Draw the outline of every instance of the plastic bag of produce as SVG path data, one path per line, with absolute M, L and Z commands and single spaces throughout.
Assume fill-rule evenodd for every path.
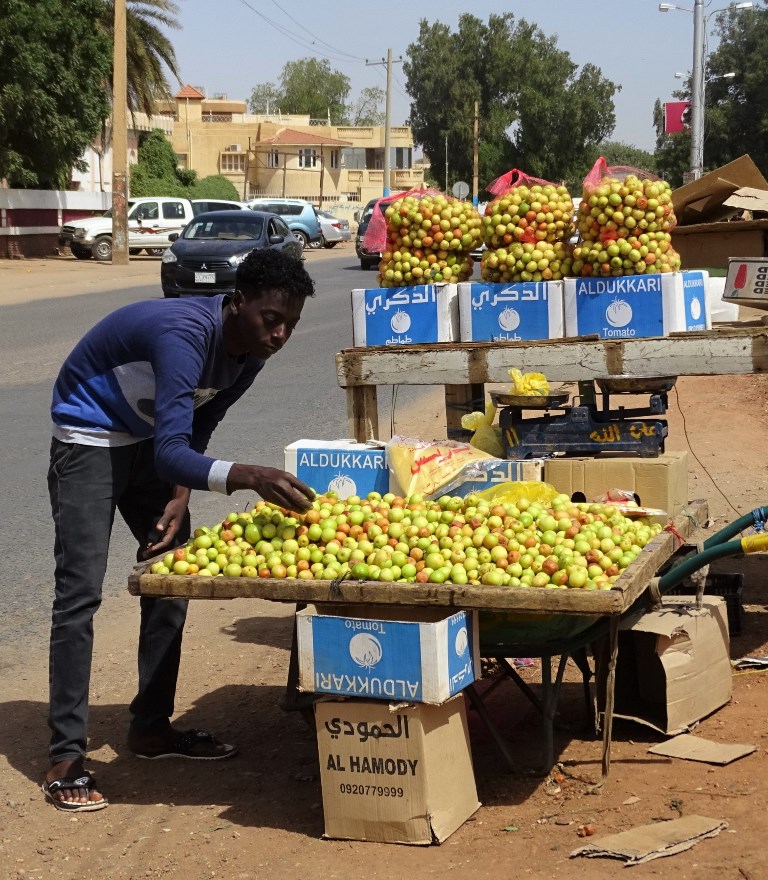
M 510 394 L 521 396 L 541 396 L 546 397 L 549 393 L 549 383 L 544 374 L 536 372 L 531 372 L 523 374 L 519 369 L 511 368 L 508 373 L 513 384 L 510 388 Z
M 512 188 L 521 185 L 527 186 L 540 185 L 547 185 L 548 181 L 527 174 L 521 170 L 515 168 L 497 178 L 486 187 L 486 190 L 496 196 L 502 195 Z
M 578 230 L 582 241 L 574 248 L 572 270 L 575 275 L 604 277 L 679 271 L 681 263 L 680 258 L 671 245 L 671 230 L 676 225 L 670 185 L 649 172 L 626 166 L 609 166 L 601 156 L 583 181 L 583 197 L 579 207 Z
M 498 484 L 475 493 L 479 498 L 494 504 L 502 504 L 507 503 L 517 505 L 519 501 L 524 500 L 529 503 L 536 502 L 543 504 L 548 504 L 559 494 L 556 488 L 548 483 L 537 481 L 518 481 Z
M 494 457 L 468 444 L 450 440 L 440 441 L 435 440 L 429 441 L 398 436 L 394 436 L 386 443 L 386 460 L 396 485 L 392 490 L 406 498 L 414 495 L 431 496 L 454 478 L 466 464 L 476 461 L 490 459 Z
M 384 213 L 379 206 L 385 207 L 406 196 L 414 196 L 418 197 L 427 193 L 427 189 L 415 189 L 407 192 L 396 193 L 379 199 L 375 206 L 363 240 L 364 247 L 370 252 L 383 252 L 387 245 L 387 227 Z
M 473 446 L 496 458 L 505 458 L 505 449 L 502 439 L 500 427 L 493 424 L 496 413 L 496 406 L 491 402 L 487 402 L 485 412 L 474 412 L 463 415 L 460 423 L 464 429 L 474 431 L 473 435 L 469 442 Z

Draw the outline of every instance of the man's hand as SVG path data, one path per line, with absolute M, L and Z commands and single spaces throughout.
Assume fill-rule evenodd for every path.
M 184 487 L 177 486 L 174 491 L 174 495 L 165 508 L 162 516 L 156 525 L 155 529 L 159 537 L 156 541 L 149 543 L 142 553 L 144 559 L 149 558 L 171 547 L 183 523 L 187 509 L 190 495 L 190 490 Z
M 309 509 L 316 494 L 311 488 L 291 474 L 275 468 L 254 465 L 232 464 L 227 480 L 227 489 L 229 493 L 243 489 L 254 490 L 266 501 L 280 506 L 293 512 L 302 513 Z

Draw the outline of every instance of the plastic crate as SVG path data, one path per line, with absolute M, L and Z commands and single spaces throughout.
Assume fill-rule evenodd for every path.
M 739 636 L 742 632 L 742 621 L 743 613 L 742 598 L 744 577 L 743 573 L 709 573 L 705 583 L 705 594 L 720 596 L 725 599 L 730 635 Z M 666 591 L 665 595 L 695 595 L 696 589 L 690 580 L 686 579 L 678 586 Z

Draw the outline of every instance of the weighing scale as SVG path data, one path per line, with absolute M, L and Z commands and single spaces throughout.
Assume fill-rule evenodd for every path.
M 555 391 L 548 396 L 521 396 L 491 392 L 492 401 L 500 408 L 499 421 L 508 459 L 540 458 L 559 454 L 594 456 L 604 452 L 617 452 L 644 457 L 656 457 L 664 451 L 664 441 L 668 434 L 667 421 L 655 417 L 666 413 L 668 405 L 667 392 L 674 386 L 677 377 L 647 377 L 612 376 L 578 383 L 579 391 L 570 404 L 568 391 Z M 647 407 L 611 407 L 611 395 L 638 395 L 649 394 Z M 524 416 L 529 410 L 540 414 Z M 600 389 L 600 405 L 595 387 Z

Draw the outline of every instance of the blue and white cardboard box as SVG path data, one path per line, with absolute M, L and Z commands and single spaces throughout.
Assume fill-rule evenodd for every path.
M 462 342 L 480 341 L 499 342 L 560 338 L 564 336 L 563 282 L 527 282 L 506 284 L 485 282 L 462 283 L 458 285 L 460 336 Z
M 573 278 L 565 280 L 565 335 L 569 337 L 597 334 L 604 339 L 616 339 L 665 336 L 671 333 L 711 329 L 711 317 L 707 293 L 708 273 L 700 270 L 682 272 L 601 278 Z
M 472 611 L 449 612 L 438 608 L 390 608 L 378 610 L 369 606 L 335 607 L 310 605 L 296 614 L 299 664 L 299 690 L 331 695 L 435 704 L 442 704 L 480 677 L 478 615 Z
M 544 459 L 533 459 L 519 460 L 490 458 L 476 461 L 466 464 L 450 482 L 441 486 L 437 492 L 429 497 L 429 501 L 446 495 L 463 497 L 510 482 L 533 481 L 543 481 Z
M 387 493 L 389 489 L 389 474 L 384 445 L 376 443 L 359 443 L 352 440 L 338 440 L 334 441 L 301 439 L 285 447 L 285 470 L 297 477 L 320 494 L 334 490 L 342 501 L 353 495 L 366 496 L 371 492 Z
M 394 288 L 356 289 L 352 291 L 353 333 L 353 344 L 358 347 L 450 342 L 459 340 L 457 284 L 430 284 L 417 286 Z

